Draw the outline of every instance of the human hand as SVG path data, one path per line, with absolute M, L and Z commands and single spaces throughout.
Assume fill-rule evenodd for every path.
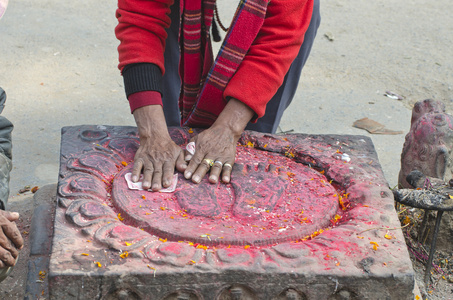
M 236 146 L 238 138 L 232 131 L 224 127 L 216 127 L 212 126 L 190 140 L 195 143 L 195 152 L 193 156 L 187 152 L 185 159 L 191 161 L 185 171 L 184 175 L 186 179 L 191 179 L 195 183 L 199 183 L 210 169 L 209 183 L 217 183 L 222 172 L 222 181 L 226 183 L 230 182 L 230 177 L 236 154 Z
M 14 266 L 19 253 L 19 250 L 23 248 L 24 241 L 16 225 L 15 221 L 19 219 L 19 214 L 15 212 L 11 212 L 0 210 L 0 268 L 7 266 Z
M 140 140 L 140 145 L 134 158 L 134 162 L 131 179 L 133 182 L 137 182 L 140 177 L 140 173 L 143 172 L 143 180 L 142 185 L 144 189 L 152 188 L 153 191 L 157 191 L 165 187 L 169 187 L 172 183 L 175 166 L 179 171 L 183 172 L 187 166 L 184 160 L 183 151 L 177 144 L 172 141 L 167 129 L 162 108 L 160 105 L 151 105 L 136 109 L 133 113 L 137 124 Z
M 193 156 L 187 152 L 185 160 L 190 162 L 184 173 L 185 179 L 191 179 L 195 183 L 199 183 L 210 169 L 209 182 L 214 183 L 218 182 L 220 174 L 222 174 L 222 181 L 226 183 L 230 183 L 232 167 L 234 163 L 237 143 L 248 122 L 250 121 L 254 114 L 253 110 L 243 103 L 236 99 L 231 98 L 224 109 L 212 126 L 193 138 L 191 141 L 195 142 L 195 153 Z

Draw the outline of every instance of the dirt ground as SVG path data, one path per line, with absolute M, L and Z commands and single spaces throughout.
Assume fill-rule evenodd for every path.
M 9 97 L 5 114 L 16 126 L 14 133 L 14 168 L 11 182 L 12 190 L 9 209 L 21 212 L 19 227 L 27 242 L 30 221 L 32 214 L 32 195 L 17 195 L 18 189 L 26 185 L 43 185 L 57 182 L 59 147 L 59 133 L 62 126 L 87 124 L 133 125 L 133 120 L 129 114 L 123 91 L 122 81 L 116 68 L 116 52 L 117 42 L 113 34 L 115 1 L 99 0 L 84 0 L 66 3 L 54 0 L 12 0 L 4 18 L 0 22 L 0 64 L 2 68 L 0 84 L 7 92 Z M 429 98 L 444 102 L 448 113 L 453 114 L 453 32 L 453 1 L 402 0 L 398 1 L 329 0 L 321 2 L 321 26 L 310 57 L 305 67 L 297 96 L 307 103 L 316 103 L 316 110 L 309 113 L 332 119 L 336 113 L 349 123 L 343 133 L 363 134 L 357 130 L 349 132 L 352 122 L 347 118 L 356 108 L 348 106 L 353 98 L 369 104 L 370 110 L 382 103 L 390 111 L 400 104 L 407 110 L 403 120 L 376 119 L 382 123 L 391 122 L 401 127 L 391 129 L 408 130 L 410 110 L 415 102 Z M 433 284 L 426 288 L 423 283 L 424 264 L 412 257 L 419 287 L 428 299 L 453 299 L 453 283 L 448 281 L 451 269 L 445 261 L 453 261 L 453 251 L 439 253 L 434 262 L 442 267 L 443 273 L 433 272 Z M 10 277 L 0 284 L 0 299 L 22 299 L 26 280 L 28 248 L 26 244 L 18 264 Z M 326 133 L 324 124 L 302 124 L 298 110 L 293 107 L 296 116 L 288 112 L 282 121 L 282 129 L 308 133 Z M 218 0 L 221 14 L 225 23 L 238 1 Z M 403 100 L 395 100 L 383 95 L 388 90 L 401 96 Z M 395 153 L 399 153 L 405 135 L 400 135 Z M 393 154 L 389 164 L 398 165 L 399 157 Z M 398 171 L 392 171 L 390 180 L 393 186 Z M 385 153 L 380 153 L 380 161 L 386 161 Z M 372 137 L 374 141 L 381 137 Z
M 339 95 L 361 87 L 367 89 L 371 95 L 375 93 L 381 95 L 386 91 L 392 91 L 402 96 L 404 105 L 411 110 L 415 102 L 428 98 L 443 101 L 449 113 L 453 113 L 453 52 L 449 50 L 453 41 L 453 21 L 451 17 L 453 2 L 443 1 L 432 2 L 420 0 L 385 1 L 330 0 L 321 2 L 322 16 L 322 23 L 310 58 L 305 69 L 304 86 L 310 89 L 317 86 L 325 87 L 334 86 Z
M 437 248 L 433 260 L 433 266 L 431 270 L 431 279 L 427 287 L 424 282 L 425 268 L 429 254 L 430 249 L 431 237 L 433 226 L 426 226 L 428 235 L 421 234 L 420 230 L 422 221 L 424 215 L 424 211 L 406 206 L 401 206 L 398 210 L 400 220 L 403 227 L 403 231 L 416 275 L 416 280 L 424 299 L 453 299 L 453 266 L 451 263 L 453 259 L 453 253 L 449 250 L 440 250 L 437 242 Z M 436 216 L 434 213 L 430 213 L 429 218 L 431 225 Z
M 8 277 L 4 281 L 0 283 L 0 299 L 24 299 L 28 269 L 28 258 L 30 249 L 29 246 L 29 235 L 31 220 L 33 213 L 33 195 L 30 193 L 21 195 L 17 195 L 9 200 L 10 204 L 8 208 L 12 211 L 16 211 L 20 213 L 20 218 L 17 225 L 24 239 L 25 244 L 19 255 L 19 259 L 16 265 Z

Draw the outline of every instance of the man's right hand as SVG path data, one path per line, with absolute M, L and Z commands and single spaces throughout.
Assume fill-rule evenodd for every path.
M 144 177 L 142 183 L 144 189 L 152 188 L 153 192 L 170 186 L 172 182 L 175 166 L 178 171 L 184 172 L 188 164 L 184 161 L 184 155 L 182 150 L 177 144 L 173 142 L 168 132 L 162 107 L 159 105 L 150 105 L 135 109 L 133 113 L 138 129 L 140 144 L 134 159 L 134 164 L 132 174 L 132 181 L 137 182 L 142 172 Z
M 14 222 L 20 217 L 18 213 L 0 210 L 0 268 L 7 266 L 14 266 L 19 253 L 19 250 L 22 249 L 24 242 L 19 230 Z

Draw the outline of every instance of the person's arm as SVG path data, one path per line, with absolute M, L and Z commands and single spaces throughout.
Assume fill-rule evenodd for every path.
M 119 59 L 119 68 L 123 77 L 124 81 L 126 96 L 129 101 L 132 113 L 135 109 L 148 105 L 162 104 L 161 91 L 161 83 L 162 77 L 165 71 L 164 64 L 164 57 L 165 43 L 167 36 L 166 30 L 170 25 L 170 7 L 174 2 L 171 0 L 150 1 L 144 0 L 119 0 L 116 15 L 118 20 L 118 24 L 115 29 L 115 34 L 120 43 L 118 47 Z
M 120 43 L 118 47 L 119 59 L 119 69 L 123 72 L 125 66 L 142 63 L 151 63 L 157 66 L 163 75 L 164 71 L 164 57 L 165 41 L 167 37 L 166 28 L 170 27 L 170 7 L 174 2 L 171 0 L 119 0 L 116 15 L 118 20 L 118 24 L 115 29 L 115 34 Z
M 6 205 L 8 200 L 9 194 L 9 188 L 10 172 L 12 168 L 12 140 L 11 133 L 13 129 L 13 124 L 6 118 L 0 115 L 0 209 L 6 209 Z M 4 100 L 2 102 L 2 90 L 0 87 L 0 109 L 2 109 L 1 105 Z M 6 99 L 6 96 L 3 98 Z
M 186 166 L 181 148 L 172 141 L 168 132 L 163 111 L 160 90 L 160 83 L 164 70 L 164 54 L 166 34 L 165 30 L 170 24 L 169 11 L 173 1 L 169 0 L 154 1 L 138 0 L 119 0 L 117 14 L 118 24 L 115 30 L 116 35 L 120 42 L 118 49 L 119 55 L 119 67 L 122 73 L 124 80 L 126 95 L 129 101 L 137 126 L 140 140 L 140 146 L 135 156 L 132 174 L 132 181 L 137 182 L 143 172 L 143 189 L 151 188 L 155 191 L 171 185 L 175 166 L 182 172 Z
M 133 113 L 138 129 L 140 141 L 140 146 L 135 155 L 132 176 L 132 181 L 137 182 L 142 171 L 144 176 L 143 181 L 143 188 L 147 189 L 151 187 L 154 191 L 159 191 L 162 187 L 167 187 L 171 185 L 175 166 L 181 172 L 185 170 L 186 166 L 181 148 L 173 142 L 168 132 L 163 111 L 162 106 L 158 105 L 149 105 L 135 109 Z
M 13 129 L 13 125 L 9 120 L 2 116 L 0 116 L 0 268 L 7 266 L 14 266 L 18 255 L 18 252 L 23 246 L 24 241 L 15 223 L 19 219 L 19 214 L 15 212 L 9 212 L 5 211 L 9 193 L 9 175 L 12 168 L 12 153 L 11 132 Z M 2 88 L 0 88 L 0 113 L 2 112 L 6 99 L 6 94 Z
M 231 167 L 234 163 L 237 142 L 248 122 L 264 115 L 266 104 L 276 92 L 283 80 L 292 62 L 297 55 L 302 44 L 305 32 L 310 24 L 313 7 L 313 0 L 288 1 L 284 0 L 272 0 L 269 6 L 264 23 L 258 35 L 235 74 L 229 82 L 224 93 L 224 98 L 230 99 L 227 105 L 213 125 L 193 139 L 196 143 L 195 156 L 185 156 L 191 159 L 184 175 L 187 179 L 191 178 L 197 184 L 210 169 L 209 181 L 213 183 L 217 182 L 221 173 L 223 182 L 229 182 L 231 175 Z M 223 166 L 216 162 L 210 168 L 208 164 L 211 160 L 222 162 Z
M 229 82 L 224 92 L 224 98 L 232 97 L 239 100 L 255 111 L 255 117 L 260 119 L 264 114 L 267 102 L 273 97 L 282 83 L 287 72 L 291 64 L 296 57 L 303 42 L 305 33 L 310 23 L 313 9 L 313 0 L 272 0 L 268 6 L 266 17 L 257 37 L 248 52 L 235 74 Z
M 226 106 L 213 125 L 192 139 L 195 143 L 196 147 L 195 155 L 186 157 L 186 159 L 190 158 L 190 162 L 184 174 L 187 179 L 192 178 L 192 182 L 199 183 L 206 173 L 210 170 L 209 182 L 214 183 L 218 182 L 221 173 L 222 181 L 226 183 L 230 182 L 232 167 L 235 161 L 236 147 L 238 141 L 246 126 L 255 114 L 253 110 L 237 99 L 231 98 L 228 102 Z M 208 162 L 211 160 L 216 163 L 209 167 Z

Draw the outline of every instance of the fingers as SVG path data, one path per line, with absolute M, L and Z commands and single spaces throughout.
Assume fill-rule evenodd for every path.
M 151 189 L 154 191 L 159 191 L 162 187 L 162 180 L 163 172 L 161 168 L 156 168 L 152 174 L 152 184 Z M 143 184 L 144 190 L 145 188 L 145 182 L 144 180 Z
M 167 161 L 168 162 L 165 162 L 163 166 L 162 185 L 165 188 L 169 187 L 172 184 L 174 171 L 174 165 L 171 163 Z
M 182 150 L 176 162 L 176 167 L 179 172 L 184 172 L 186 169 L 188 165 L 185 159 L 184 158 L 184 153 Z
M 210 169 L 213 164 L 213 160 L 208 158 L 206 158 L 200 159 L 200 156 L 195 154 L 188 166 L 184 175 L 186 179 L 190 179 L 191 178 L 194 183 L 198 183 L 202 181 L 201 180 L 206 174 Z
M 211 170 L 209 178 L 209 182 L 213 183 L 217 183 L 219 180 L 221 172 L 222 174 L 222 182 L 227 183 L 231 181 L 232 163 L 229 162 L 223 163 L 219 160 L 217 160 L 211 168 Z
M 186 147 L 185 155 L 184 159 L 190 159 L 189 163 L 185 170 L 184 175 L 185 179 L 190 179 L 195 183 L 200 183 L 206 174 L 210 173 L 208 180 L 211 183 L 215 183 L 219 182 L 221 174 L 224 178 L 221 180 L 225 182 L 230 182 L 231 167 L 234 162 L 236 147 L 236 143 L 232 137 L 219 135 L 217 132 L 207 129 L 202 133 L 194 137 Z M 227 162 L 227 167 L 224 169 L 224 163 Z M 189 147 L 192 143 L 192 151 Z
M 213 161 L 205 157 L 201 162 L 197 164 L 196 159 L 192 159 L 184 174 L 186 179 L 190 179 L 191 178 L 194 183 L 199 183 L 206 174 L 210 171 L 210 174 L 208 179 L 210 183 L 217 183 L 219 180 L 221 174 L 223 183 L 229 183 L 231 180 L 231 175 L 232 169 L 234 162 L 227 160 L 229 162 L 225 163 L 220 160 Z M 195 170 L 192 176 L 190 178 L 190 174 L 194 168 Z
M 198 166 L 201 162 L 202 158 L 200 158 L 200 155 L 196 155 L 190 159 L 189 163 L 185 171 L 184 172 L 184 177 L 187 179 L 191 179 L 193 174 L 198 167 Z
M 9 220 L 13 222 L 19 219 L 19 213 L 15 212 L 12 212 L 0 210 L 0 217 L 2 216 Z
M 23 247 L 24 241 L 17 226 L 15 222 L 11 222 L 8 224 L 2 225 L 3 232 L 6 237 L 9 241 L 14 244 L 14 248 L 20 249 Z
M 211 168 L 209 179 L 209 182 L 212 183 L 217 183 L 221 173 L 223 166 L 223 162 L 219 160 L 216 160 Z
M 184 158 L 185 161 L 187 162 L 191 161 L 191 160 L 193 156 L 192 154 L 188 153 L 187 152 Z
M 17 250 L 17 248 L 12 245 L 11 246 L 11 242 L 7 240 L 6 241 L 2 239 L 2 240 L 0 243 L 0 250 L 4 250 L 8 252 L 10 254 L 11 258 L 15 260 L 15 259 L 19 254 L 19 250 Z M 0 259 L 4 261 L 2 256 L 0 256 Z
M 143 189 L 147 190 L 147 189 L 151 188 L 151 183 L 155 172 L 153 164 L 152 164 L 148 162 L 145 166 L 144 164 L 143 175 L 142 185 Z
M 161 185 L 161 178 L 157 178 L 156 173 L 162 174 L 160 172 L 155 170 L 153 165 L 150 161 L 145 163 L 144 159 L 140 158 L 136 158 L 134 161 L 133 170 L 132 169 L 131 180 L 134 182 L 138 182 L 143 169 L 143 175 L 142 186 L 144 190 L 150 189 L 153 183 L 153 191 L 155 187 L 158 190 Z M 153 181 L 154 177 L 156 179 Z
M 162 176 L 166 172 L 163 172 L 162 168 L 159 164 L 148 161 L 145 163 L 144 159 L 140 158 L 136 158 L 134 161 L 134 164 L 131 176 L 131 180 L 134 182 L 138 182 L 143 169 L 143 173 L 142 186 L 145 191 L 151 188 L 154 191 L 159 191 L 162 187 L 162 181 L 168 180 L 168 176 L 164 180 Z M 166 167 L 167 173 L 169 172 L 173 175 L 173 168 L 169 162 L 163 162 Z M 172 169 L 171 171 L 168 170 Z M 171 179 L 170 182 L 171 185 Z
M 187 164 L 187 166 L 185 170 L 184 171 L 184 177 L 187 179 L 191 179 L 193 174 L 197 168 L 202 158 L 199 153 L 201 152 L 199 150 L 197 154 L 194 158 L 195 150 L 195 142 L 197 138 L 197 137 L 194 138 L 192 138 L 190 143 L 186 145 L 186 149 L 184 151 L 184 160 Z
M 195 143 L 196 142 L 192 141 L 186 145 L 185 150 L 185 154 L 184 159 L 186 162 L 191 160 L 195 152 Z
M 144 163 L 143 159 L 139 158 L 135 158 L 137 159 L 134 159 L 134 163 L 132 172 L 131 176 L 131 180 L 134 182 L 138 182 L 138 181 L 140 177 L 141 171 L 143 167 Z
M 22 248 L 23 244 L 23 240 L 17 228 L 16 224 L 8 221 L 4 222 L 3 220 L 0 232 L 0 261 L 6 266 L 14 266 L 19 253 L 18 248 Z
M 131 177 L 133 182 L 138 182 L 140 179 L 140 174 L 143 173 L 142 186 L 144 190 L 152 189 L 154 191 L 158 191 L 162 189 L 162 187 L 168 187 L 172 184 L 175 167 L 179 170 L 184 170 L 188 166 L 184 160 L 184 156 L 180 146 L 176 145 L 172 140 L 168 141 L 166 140 L 159 142 L 152 140 L 154 143 L 146 142 L 149 140 L 144 140 L 141 144 L 135 156 Z
M 15 259 L 8 250 L 5 249 L 0 246 L 0 261 L 3 262 L 4 266 L 14 266 L 16 261 Z
M 222 181 L 225 183 L 229 183 L 231 180 L 231 174 L 234 162 L 232 162 L 230 161 L 223 164 L 222 173 Z

